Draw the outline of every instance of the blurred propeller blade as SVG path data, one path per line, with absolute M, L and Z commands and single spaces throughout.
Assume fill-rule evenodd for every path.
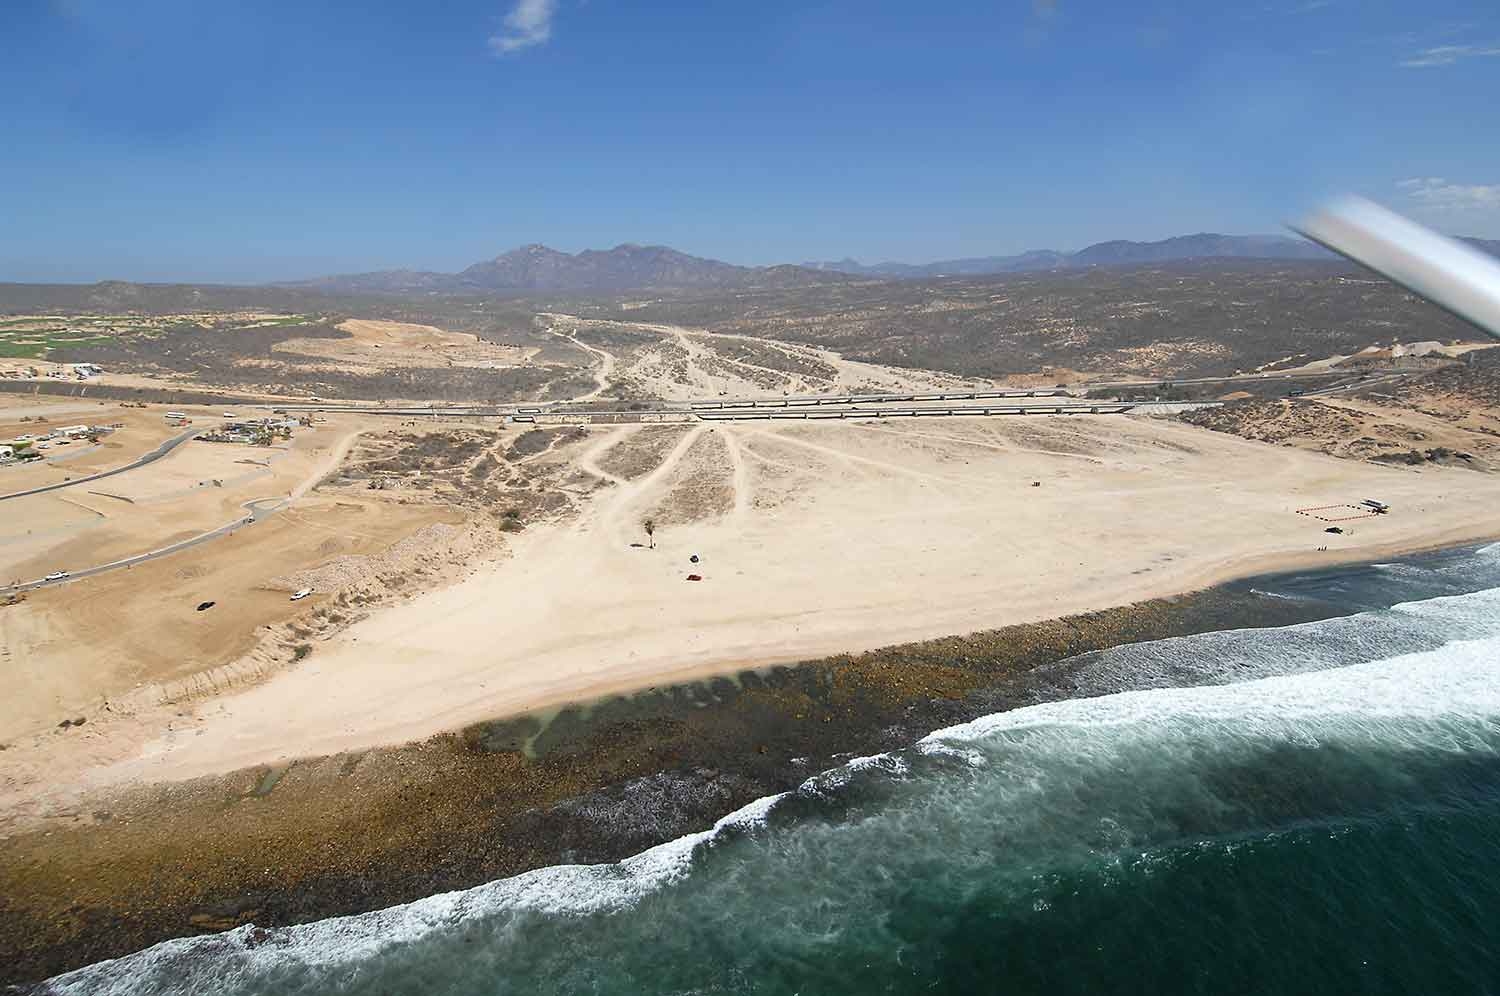
M 1500 261 L 1470 246 L 1441 235 L 1367 200 L 1351 197 L 1337 201 L 1291 228 L 1304 236 L 1371 269 L 1472 324 L 1494 338 L 1500 339 Z

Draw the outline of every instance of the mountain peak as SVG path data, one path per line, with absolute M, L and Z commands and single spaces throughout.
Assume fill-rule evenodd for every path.
M 1309 260 L 1334 258 L 1325 249 L 1303 239 L 1274 235 L 1236 236 L 1205 232 L 1148 242 L 1113 240 L 1092 245 L 1072 255 L 1069 261 L 1075 265 L 1104 265 L 1134 263 L 1155 263 L 1198 258 L 1293 259 Z
M 744 267 L 689 255 L 666 246 L 622 243 L 609 250 L 586 249 L 572 255 L 540 244 L 529 244 L 463 270 L 453 278 L 456 290 L 513 292 L 528 291 L 590 293 L 662 288 L 739 288 L 772 282 L 777 284 L 808 283 L 824 278 L 795 268 L 775 271 Z
M 553 256 L 566 256 L 566 254 L 540 243 L 529 243 L 497 255 L 494 259 L 498 261 L 511 258 L 522 257 Z

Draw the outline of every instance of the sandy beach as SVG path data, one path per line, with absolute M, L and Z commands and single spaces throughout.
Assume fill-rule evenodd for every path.
M 656 468 L 629 479 L 607 471 L 636 441 L 638 426 L 594 433 L 580 468 L 607 481 L 576 522 L 528 530 L 503 562 L 481 567 L 457 583 L 378 612 L 316 648 L 306 660 L 254 687 L 159 716 L 141 710 L 117 737 L 108 730 L 69 746 L 68 758 L 90 788 L 144 780 L 179 780 L 248 766 L 411 741 L 480 720 L 693 677 L 1043 619 L 1201 588 L 1230 578 L 1276 570 L 1325 565 L 1492 537 L 1500 480 L 1461 469 L 1376 466 L 1258 444 L 1154 418 L 945 420 L 924 423 L 683 427 Z M 1298 509 L 1356 504 L 1368 497 L 1391 503 L 1392 513 L 1342 522 L 1342 536 Z M 643 548 L 645 517 L 656 519 L 655 549 Z

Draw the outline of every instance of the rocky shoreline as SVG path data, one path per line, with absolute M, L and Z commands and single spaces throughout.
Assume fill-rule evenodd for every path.
M 174 937 L 224 930 L 247 923 L 272 927 L 376 909 L 554 864 L 612 861 L 712 824 L 717 817 L 762 796 L 786 790 L 849 757 L 906 746 L 934 729 L 1035 702 L 1095 693 L 1074 681 L 1078 656 L 1128 643 L 1238 627 L 1287 625 L 1339 613 L 1322 601 L 1268 597 L 1242 583 L 1091 613 L 646 691 L 549 713 L 497 721 L 401 747 L 312 759 L 171 785 L 142 786 L 93 803 L 72 825 L 8 839 L 0 863 L 0 984 L 20 986 Z

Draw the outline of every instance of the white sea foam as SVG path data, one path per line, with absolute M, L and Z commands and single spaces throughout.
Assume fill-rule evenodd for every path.
M 981 751 L 968 747 L 950 744 L 942 741 L 921 741 L 913 748 L 921 754 L 927 756 L 950 757 L 961 761 L 971 767 L 978 768 L 986 766 L 988 762 L 986 755 Z
M 685 875 L 694 852 L 726 829 L 751 829 L 763 822 L 785 793 L 760 798 L 717 821 L 713 828 L 669 841 L 614 864 L 549 866 L 468 889 L 431 896 L 414 902 L 364 914 L 331 918 L 305 925 L 266 931 L 247 925 L 210 938 L 184 938 L 163 942 L 136 954 L 92 965 L 49 980 L 48 991 L 79 996 L 122 996 L 140 991 L 144 980 L 153 979 L 153 993 L 193 992 L 191 983 L 179 990 L 154 983 L 180 975 L 171 968 L 174 961 L 206 955 L 226 959 L 217 975 L 221 982 L 253 978 L 266 962 L 292 960 L 311 967 L 326 968 L 361 962 L 390 947 L 415 942 L 430 934 L 451 929 L 464 922 L 501 910 L 560 916 L 613 912 L 628 908 Z
M 1280 592 L 1269 591 L 1253 587 L 1249 589 L 1251 593 L 1259 596 L 1285 600 L 1298 600 L 1298 596 Z
M 1081 665 L 1066 661 L 1038 671 L 1041 676 L 1066 671 L 1073 695 L 1100 696 L 1121 691 L 1217 684 L 1321 670 L 1435 648 L 1451 641 L 1500 635 L 1500 590 L 1488 590 L 1396 604 L 1392 608 L 1269 629 L 1224 630 L 1117 647 L 1091 656 Z
M 860 773 L 877 770 L 894 777 L 902 777 L 910 773 L 910 767 L 906 760 L 893 751 L 876 755 L 852 757 L 839 767 L 823 771 L 804 780 L 797 789 L 800 794 L 817 797 L 832 795 L 847 785 Z
M 1271 677 L 1233 684 L 1123 692 L 1107 696 L 1052 702 L 991 715 L 934 732 L 920 743 L 978 743 L 1011 732 L 1041 728 L 1143 725 L 1184 719 L 1233 721 L 1238 728 L 1261 721 L 1284 727 L 1301 718 L 1347 715 L 1368 719 L 1384 717 L 1500 716 L 1500 635 L 1457 642 L 1434 649 L 1324 671 Z

